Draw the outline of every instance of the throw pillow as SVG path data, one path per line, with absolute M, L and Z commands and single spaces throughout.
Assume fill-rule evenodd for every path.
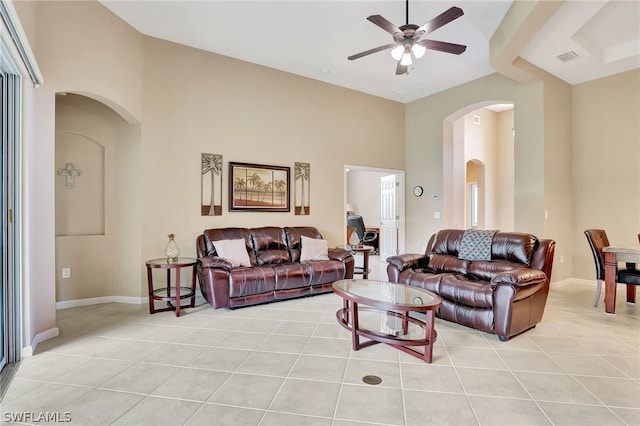
M 213 241 L 214 247 L 218 256 L 229 260 L 234 267 L 243 266 L 250 267 L 251 265 L 249 256 L 247 252 L 245 240 L 243 239 L 235 239 L 231 240 L 221 240 Z
M 329 260 L 328 253 L 328 243 L 325 239 L 320 239 L 310 238 L 305 236 L 301 236 L 301 254 L 300 261 L 317 260 Z
M 458 258 L 462 260 L 475 261 L 490 261 L 491 259 L 492 244 L 493 238 L 497 230 L 477 230 L 471 229 L 465 231 L 462 237 Z

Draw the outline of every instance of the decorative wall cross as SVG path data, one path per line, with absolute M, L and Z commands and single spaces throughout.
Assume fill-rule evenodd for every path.
M 57 174 L 61 176 L 66 176 L 66 189 L 73 189 L 75 185 L 75 177 L 81 174 L 80 170 L 75 170 L 73 163 L 66 163 L 65 168 L 61 168 L 57 170 Z

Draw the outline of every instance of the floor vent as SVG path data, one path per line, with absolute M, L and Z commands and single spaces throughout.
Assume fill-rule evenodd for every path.
M 370 385 L 377 385 L 381 383 L 382 383 L 382 379 L 380 377 L 372 375 L 367 375 L 362 378 L 363 382 Z
M 578 56 L 574 51 L 568 51 L 570 52 L 566 52 L 559 55 L 557 55 L 557 58 L 564 62 L 570 61 Z

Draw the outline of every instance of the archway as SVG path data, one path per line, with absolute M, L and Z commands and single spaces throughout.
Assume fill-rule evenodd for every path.
M 87 304 L 123 300 L 122 296 L 133 296 L 138 304 L 141 299 L 140 281 L 141 247 L 139 188 L 140 126 L 130 114 L 124 114 L 121 107 L 114 109 L 113 102 L 106 104 L 87 94 L 57 93 L 56 100 L 55 168 L 57 172 L 55 186 L 56 220 L 55 252 L 56 256 L 56 308 L 63 308 Z
M 472 104 L 453 113 L 444 120 L 443 149 L 443 217 L 445 227 L 465 229 L 471 227 L 470 216 L 470 189 L 467 182 L 467 163 L 471 161 L 474 165 L 482 165 L 477 188 L 478 215 L 477 220 L 477 227 L 483 229 L 513 230 L 515 221 L 514 173 L 513 116 L 514 108 L 511 102 L 494 100 Z

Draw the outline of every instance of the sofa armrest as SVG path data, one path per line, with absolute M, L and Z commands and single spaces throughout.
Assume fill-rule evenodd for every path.
M 341 248 L 329 248 L 328 251 L 328 255 L 330 259 L 331 260 L 335 260 L 344 262 L 348 257 L 352 257 L 353 253 L 349 250 L 348 250 Z
M 540 270 L 528 268 L 521 268 L 500 273 L 491 279 L 491 285 L 508 284 L 518 287 L 524 287 L 539 284 L 546 282 L 547 278 L 546 274 Z
M 232 269 L 233 267 L 232 263 L 228 259 L 220 257 L 214 256 L 206 256 L 199 259 L 201 268 L 216 268 L 223 269 L 228 271 Z
M 423 254 L 414 254 L 408 253 L 406 254 L 399 255 L 388 257 L 386 260 L 386 262 L 392 265 L 400 271 L 410 267 L 418 267 L 416 266 L 424 267 L 428 266 L 429 258 Z

